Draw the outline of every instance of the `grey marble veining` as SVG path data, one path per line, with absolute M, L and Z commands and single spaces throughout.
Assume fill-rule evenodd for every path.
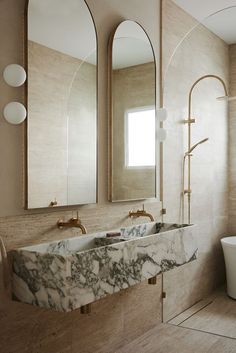
M 18 249 L 13 252 L 13 292 L 15 297 L 23 302 L 60 311 L 70 311 L 131 286 L 164 272 L 197 259 L 197 247 L 194 235 L 195 226 L 182 226 L 174 224 L 163 224 L 155 222 L 119 229 L 120 236 L 108 239 L 105 232 L 78 237 L 65 240 Z

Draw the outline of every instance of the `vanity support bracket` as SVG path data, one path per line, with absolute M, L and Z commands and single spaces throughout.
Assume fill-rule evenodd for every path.
M 157 283 L 157 277 L 156 276 L 148 279 L 148 284 L 151 285 L 156 285 Z
M 81 314 L 90 314 L 91 312 L 91 304 L 87 304 L 85 305 L 80 307 L 80 310 Z

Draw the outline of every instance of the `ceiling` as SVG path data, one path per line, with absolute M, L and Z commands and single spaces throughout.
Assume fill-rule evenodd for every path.
M 206 0 L 202 1 L 202 6 L 199 6 L 199 0 L 173 0 L 176 4 L 182 8 L 188 13 L 201 22 L 208 28 L 217 35 L 225 41 L 226 43 L 231 44 L 236 43 L 236 0 Z M 213 14 L 217 12 L 217 14 Z

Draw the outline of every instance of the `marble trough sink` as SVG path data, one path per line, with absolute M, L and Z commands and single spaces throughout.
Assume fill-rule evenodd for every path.
M 17 249 L 12 251 L 13 281 L 13 296 L 17 300 L 40 307 L 53 309 L 59 311 L 71 311 L 109 295 L 153 277 L 161 273 L 191 262 L 197 258 L 197 247 L 195 237 L 195 225 L 185 225 L 169 224 L 153 222 L 119 229 L 115 232 L 120 232 L 120 236 L 113 238 L 106 238 L 106 232 L 85 235 L 64 240 Z

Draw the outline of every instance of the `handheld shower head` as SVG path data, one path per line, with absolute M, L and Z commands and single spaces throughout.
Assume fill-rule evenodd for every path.
M 202 140 L 192 146 L 189 150 L 190 151 L 187 151 L 185 155 L 187 156 L 187 155 L 191 154 L 192 151 L 199 145 L 208 141 L 209 139 L 210 138 L 206 138 Z

